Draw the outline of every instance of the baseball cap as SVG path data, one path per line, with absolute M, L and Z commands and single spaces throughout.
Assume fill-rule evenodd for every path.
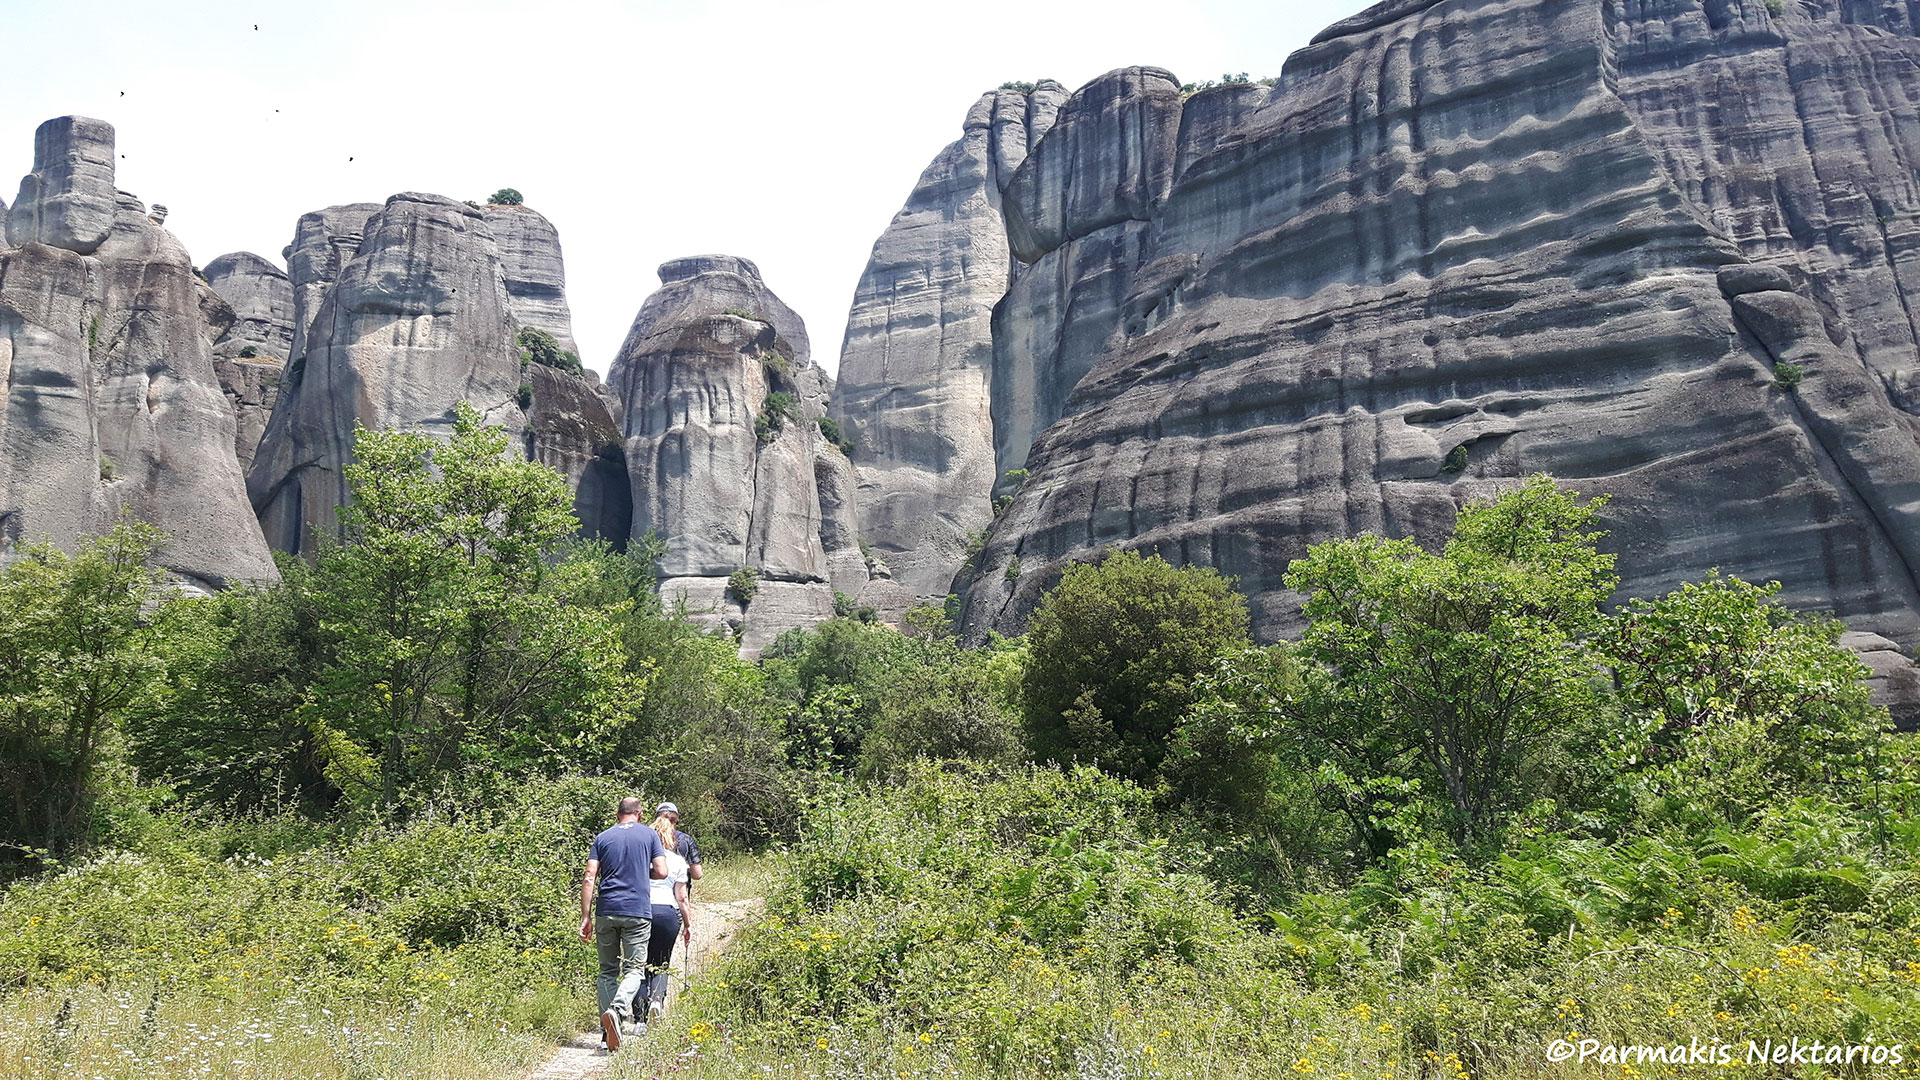
M 655 814 L 673 814 L 677 815 L 679 812 L 677 805 L 669 801 L 663 801 L 659 805 Z

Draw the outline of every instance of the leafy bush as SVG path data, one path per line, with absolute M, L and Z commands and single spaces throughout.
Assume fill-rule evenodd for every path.
M 844 456 L 851 457 L 855 448 L 854 443 L 845 437 L 841 428 L 831 417 L 823 415 L 816 420 L 817 426 L 825 440 L 835 446 Z
M 167 631 L 178 604 L 148 561 L 162 538 L 157 529 L 128 521 L 85 543 L 71 556 L 45 543 L 27 547 L 0 569 L 0 725 L 0 845 L 28 855 L 58 853 L 96 833 L 96 800 L 119 761 L 125 720 L 160 691 L 167 661 Z
M 524 200 L 522 195 L 518 190 L 511 188 L 501 188 L 488 197 L 487 202 L 494 205 L 522 205 Z
M 19 990 L 95 985 L 148 987 L 160 980 L 163 996 L 285 995 L 292 986 L 310 1007 L 406 1001 L 524 1030 L 570 1027 L 591 971 L 581 958 L 569 908 L 592 835 L 610 823 L 614 801 L 633 791 L 616 780 L 500 785 L 480 799 L 436 808 L 406 825 L 383 823 L 350 830 L 316 828 L 311 822 L 273 818 L 216 822 L 169 816 L 137 850 L 114 852 L 12 887 L 0 902 L 10 932 L 0 944 L 0 984 Z
M 534 390 L 531 384 L 523 383 L 519 386 L 516 396 L 516 401 L 520 409 L 527 410 L 532 407 L 534 400 Z
M 1378 811 L 1366 785 L 1398 771 L 1388 763 L 1414 758 L 1424 765 L 1412 778 L 1444 798 L 1456 842 L 1485 839 L 1496 817 L 1529 791 L 1528 769 L 1558 734 L 1577 728 L 1597 711 L 1592 686 L 1599 668 L 1582 640 L 1601 627 L 1600 605 L 1617 585 L 1613 556 L 1597 552 L 1598 532 L 1589 531 L 1599 502 L 1584 504 L 1538 475 L 1522 488 L 1462 509 L 1452 538 L 1440 554 L 1428 553 L 1413 541 L 1364 536 L 1317 545 L 1285 574 L 1288 587 L 1308 595 L 1301 656 L 1319 667 L 1306 690 L 1283 708 L 1286 739 L 1301 741 L 1307 761 L 1325 762 L 1361 789 L 1351 807 L 1363 834 Z
M 1442 472 L 1450 474 L 1456 474 L 1465 470 L 1469 463 L 1469 451 L 1467 446 L 1463 444 L 1455 446 L 1446 456 L 1441 467 Z
M 785 428 L 787 421 L 799 419 L 799 402 L 792 393 L 785 391 L 773 391 L 767 395 L 762 408 L 755 421 L 756 436 L 761 443 L 771 442 L 774 437 Z
M 516 335 L 516 341 L 520 349 L 523 363 L 536 363 L 580 376 L 584 370 L 577 355 L 562 348 L 556 338 L 546 331 L 531 326 L 519 328 Z
M 1234 592 L 1230 581 L 1211 569 L 1172 566 L 1158 556 L 1143 558 L 1135 551 L 1115 551 L 1099 562 L 1071 566 L 1032 616 L 1027 637 L 1030 658 L 1019 688 L 1026 729 L 1033 752 L 1040 760 L 1089 762 L 1141 783 L 1152 783 L 1186 711 L 1195 701 L 1198 679 L 1213 668 L 1221 653 L 1249 642 L 1250 623 L 1244 599 Z
M 744 567 L 734 572 L 727 578 L 726 591 L 744 606 L 750 604 L 757 591 L 760 575 L 758 569 L 753 567 Z
M 248 345 L 242 347 L 238 353 L 238 357 L 244 359 L 255 358 L 259 355 L 256 346 Z
M 1804 380 L 1806 372 L 1803 366 L 1784 362 L 1774 365 L 1775 378 L 1774 384 L 1781 388 L 1789 390 L 1797 388 Z

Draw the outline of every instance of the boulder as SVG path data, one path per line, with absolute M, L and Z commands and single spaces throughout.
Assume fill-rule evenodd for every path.
M 495 237 L 513 320 L 517 327 L 532 327 L 552 335 L 564 350 L 579 355 L 572 333 L 571 317 L 565 294 L 565 272 L 557 230 L 541 213 L 524 205 L 488 204 L 482 211 Z
M 337 508 L 348 500 L 343 468 L 351 459 L 355 426 L 450 433 L 455 403 L 466 401 L 519 440 L 527 425 L 519 401 L 523 378 L 499 256 L 484 214 L 464 202 L 434 195 L 403 192 L 365 220 L 356 255 L 338 267 L 329 260 L 344 253 L 347 229 L 359 214 L 323 212 L 302 217 L 291 261 L 297 308 L 318 298 L 318 308 L 302 340 L 298 335 L 277 403 L 249 474 L 248 489 L 268 540 L 276 549 L 300 553 L 318 536 L 338 533 Z
M 216 353 L 223 356 L 236 356 L 250 347 L 255 358 L 287 359 L 292 346 L 294 319 L 293 288 L 288 274 L 264 258 L 249 252 L 236 252 L 217 257 L 206 265 L 203 273 L 208 284 L 233 311 L 234 323 L 216 341 Z

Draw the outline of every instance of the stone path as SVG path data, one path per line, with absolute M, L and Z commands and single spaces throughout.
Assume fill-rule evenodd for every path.
M 669 991 L 669 1010 L 687 982 L 700 976 L 734 940 L 739 930 L 762 907 L 762 898 L 755 897 L 726 903 L 694 903 L 695 923 L 691 946 L 676 957 L 676 969 L 685 976 L 672 979 Z M 601 1046 L 601 1037 L 597 1029 L 577 1035 L 566 1045 L 559 1048 L 536 1070 L 526 1075 L 525 1080 L 588 1080 L 606 1076 L 611 1057 Z

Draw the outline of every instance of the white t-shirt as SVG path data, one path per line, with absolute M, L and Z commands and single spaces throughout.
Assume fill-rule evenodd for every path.
M 667 878 L 651 879 L 651 903 L 656 906 L 676 906 L 673 887 L 675 882 L 686 883 L 689 879 L 689 862 L 675 851 L 667 851 L 663 854 L 667 864 Z

